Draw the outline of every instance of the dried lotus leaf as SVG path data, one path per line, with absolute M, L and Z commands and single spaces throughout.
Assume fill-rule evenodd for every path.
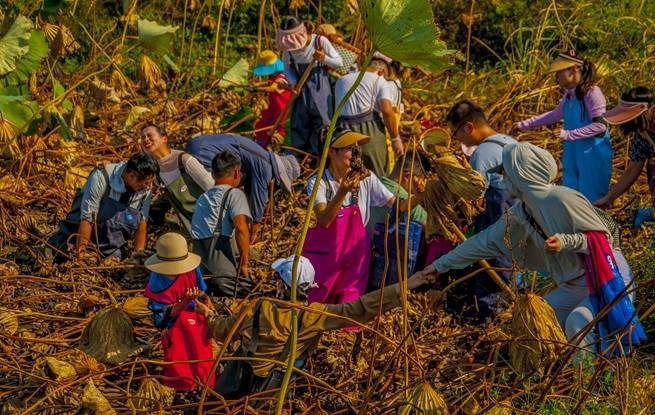
M 143 87 L 148 90 L 166 90 L 166 83 L 162 76 L 159 66 L 151 59 L 146 55 L 142 55 L 140 62 L 139 73 Z
M 81 410 L 85 409 L 90 410 L 96 415 L 115 415 L 116 413 L 106 398 L 95 386 L 92 379 L 89 379 L 84 389 L 80 404 L 80 408 Z
M 407 403 L 400 408 L 399 415 L 419 414 L 432 415 L 445 415 L 449 414 L 448 407 L 442 396 L 432 388 L 430 384 L 423 382 L 414 388 Z
M 129 401 L 137 410 L 148 411 L 161 410 L 165 407 L 172 405 L 175 393 L 174 389 L 163 385 L 154 378 L 145 378 L 142 382 L 133 398 Z
M 101 362 L 113 364 L 120 364 L 128 358 L 143 351 L 143 347 L 138 345 L 134 340 L 134 329 L 131 320 L 127 314 L 118 307 L 112 306 L 99 311 L 98 313 L 84 329 L 80 343 L 79 348 Z
M 79 350 L 74 350 L 71 354 L 66 357 L 66 359 L 75 369 L 77 373 L 81 376 L 86 375 L 90 373 L 100 372 L 105 370 L 105 366 L 92 357 L 85 353 Z
M 18 317 L 13 313 L 9 311 L 0 311 L 0 334 L 9 335 L 14 335 L 18 331 L 19 325 Z
M 148 307 L 148 299 L 144 296 L 134 296 L 126 299 L 122 307 L 123 311 L 129 316 L 134 319 L 140 319 L 149 317 L 153 314 Z
M 63 361 L 57 359 L 53 357 L 46 357 L 45 359 L 47 367 L 49 371 L 49 375 L 53 380 L 60 381 L 71 378 L 76 377 L 77 373 L 74 367 L 70 363 Z

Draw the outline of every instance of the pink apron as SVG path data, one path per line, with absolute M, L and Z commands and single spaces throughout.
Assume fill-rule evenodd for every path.
M 333 222 L 326 228 L 319 225 L 309 230 L 302 254 L 310 260 L 316 271 L 315 279 L 318 287 L 309 291 L 308 298 L 309 303 L 317 302 L 331 304 L 343 303 L 355 300 L 365 293 L 369 275 L 371 251 L 371 243 L 362 219 L 361 212 L 356 202 L 349 206 L 341 208 Z
M 207 362 L 195 363 L 182 363 L 168 364 L 164 366 L 164 385 L 171 387 L 178 391 L 195 389 L 197 385 L 196 380 L 205 381 L 210 373 L 212 365 L 213 354 L 205 317 L 200 313 L 190 309 L 191 304 L 178 315 L 173 326 L 162 332 L 162 346 L 164 354 L 164 361 L 169 362 L 199 360 L 208 360 Z M 160 292 L 153 292 L 148 284 L 144 293 L 146 297 L 158 302 L 166 304 L 173 304 L 185 297 L 186 290 L 197 286 L 195 270 L 184 274 L 180 274 L 168 288 Z M 215 379 L 211 378 L 207 383 L 212 387 Z

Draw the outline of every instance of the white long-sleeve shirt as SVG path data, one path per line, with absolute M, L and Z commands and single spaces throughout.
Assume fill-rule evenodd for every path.
M 284 53 L 282 59 L 285 65 L 285 74 L 291 84 L 296 84 L 302 74 L 296 74 L 295 69 L 291 67 L 291 56 L 296 64 L 308 64 L 312 63 L 314 55 L 316 51 L 316 35 L 312 34 L 310 44 L 302 49 L 290 52 Z M 332 68 L 339 68 L 343 66 L 343 60 L 341 56 L 331 43 L 326 37 L 322 36 L 320 38 L 320 44 L 322 49 L 325 54 L 325 58 L 322 63 L 323 64 Z

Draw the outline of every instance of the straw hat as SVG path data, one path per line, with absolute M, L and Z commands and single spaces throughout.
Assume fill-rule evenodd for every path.
M 576 66 L 581 66 L 584 64 L 584 60 L 573 50 L 570 50 L 564 53 L 560 53 L 558 57 L 550 64 L 546 72 L 548 74 L 554 73 Z
M 154 272 L 165 275 L 179 275 L 194 270 L 201 263 L 201 257 L 188 251 L 188 245 L 186 240 L 181 234 L 170 232 L 163 235 L 157 240 L 156 247 L 156 253 L 147 259 L 144 264 L 147 269 Z
M 327 36 L 331 36 L 336 35 L 338 34 L 335 28 L 332 24 L 326 23 L 322 23 L 324 24 L 320 24 L 317 28 L 317 32 L 322 35 Z
M 436 147 L 450 147 L 451 135 L 446 129 L 440 127 L 436 127 L 428 130 L 423 134 L 424 137 L 421 141 L 421 147 L 427 152 L 433 154 L 438 154 Z
M 260 54 L 256 65 L 253 70 L 253 74 L 257 76 L 267 76 L 284 71 L 284 64 L 273 51 L 269 50 L 263 50 Z
M 330 146 L 334 148 L 344 148 L 356 144 L 362 145 L 367 143 L 370 141 L 370 137 L 366 135 L 355 132 L 349 129 L 345 129 L 335 130 Z
M 620 99 L 618 105 L 603 114 L 602 117 L 606 120 L 608 124 L 617 125 L 628 122 L 638 117 L 649 109 L 650 106 L 648 102 L 636 102 Z

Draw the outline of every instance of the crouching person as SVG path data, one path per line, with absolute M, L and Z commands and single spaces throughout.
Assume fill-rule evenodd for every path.
M 77 192 L 70 211 L 64 220 L 60 222 L 58 231 L 50 238 L 49 243 L 59 251 L 54 259 L 61 261 L 65 252 L 72 251 L 77 260 L 82 260 L 87 244 L 92 243 L 103 257 L 114 256 L 120 259 L 124 256 L 122 251 L 129 240 L 134 239 L 135 253 L 141 253 L 145 248 L 147 228 L 146 222 L 151 200 L 151 186 L 159 171 L 158 163 L 146 153 L 137 153 L 128 160 L 117 163 L 110 163 L 93 171 L 84 186 Z M 71 238 L 76 234 L 76 242 Z
M 323 332 L 343 328 L 353 323 L 341 317 L 352 319 L 363 324 L 377 316 L 379 308 L 385 312 L 401 305 L 400 287 L 397 283 L 385 288 L 382 294 L 382 302 L 380 306 L 380 290 L 374 291 L 353 301 L 337 305 L 314 303 L 298 311 L 298 339 L 296 347 L 296 367 L 300 366 L 318 343 Z M 271 359 L 282 361 L 287 359 L 289 353 L 293 306 L 266 299 L 260 299 L 251 307 L 247 307 L 241 329 L 239 356 Z M 279 388 L 285 370 L 271 362 L 256 360 L 251 361 L 235 360 L 229 362 L 217 379 L 215 389 L 227 399 L 237 399 L 246 395 L 261 391 Z M 240 320 L 239 316 L 222 317 L 198 302 L 198 310 L 205 314 L 212 337 L 217 340 L 224 341 L 236 322 Z M 306 257 L 300 257 L 297 272 L 297 297 L 301 304 L 306 306 L 308 293 L 317 286 L 314 280 L 315 272 L 311 263 Z M 284 259 L 279 259 L 272 264 L 277 276 L 276 298 L 289 301 L 294 256 Z M 435 280 L 433 275 L 420 273 L 408 279 L 408 288 L 413 289 Z
M 203 265 L 213 275 L 209 282 L 209 292 L 215 296 L 243 297 L 249 293 L 253 286 L 252 281 L 248 278 L 249 244 L 250 237 L 249 224 L 252 218 L 245 194 L 238 186 L 241 180 L 241 162 L 238 156 L 229 150 L 217 154 L 212 161 L 212 174 L 216 185 L 200 196 L 193 215 L 191 232 L 194 252 L 200 255 Z M 240 258 L 238 265 L 232 247 L 232 236 L 234 232 Z
M 206 287 L 199 268 L 200 256 L 188 252 L 187 240 L 181 235 L 173 232 L 162 235 L 157 241 L 156 254 L 146 260 L 145 265 L 151 272 L 144 294 L 149 299 L 148 307 L 152 311 L 156 327 L 162 330 L 161 339 L 165 362 L 170 363 L 164 366 L 164 384 L 179 391 L 192 390 L 205 382 L 213 386 L 214 379 L 208 379 L 213 362 L 211 340 L 208 333 L 205 315 L 195 310 L 200 298 L 207 298 L 204 294 Z M 203 362 L 188 363 L 197 359 Z

